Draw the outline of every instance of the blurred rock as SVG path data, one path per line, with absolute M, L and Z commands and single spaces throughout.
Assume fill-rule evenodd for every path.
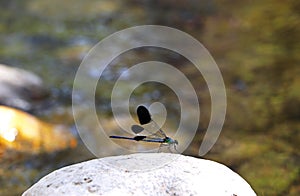
M 97 159 L 69 166 L 53 172 L 43 178 L 24 193 L 23 196 L 40 195 L 114 195 L 191 195 L 246 196 L 256 195 L 250 186 L 244 179 L 224 165 L 212 161 L 175 154 L 157 153 L 151 153 L 143 154 L 135 154 Z
M 33 109 L 34 105 L 34 101 L 40 100 L 44 98 L 50 93 L 43 83 L 42 79 L 36 75 L 30 72 L 17 68 L 11 67 L 6 65 L 0 64 L 0 104 L 9 106 L 20 109 L 25 111 L 29 111 Z
M 47 123 L 43 122 L 35 117 L 29 114 L 22 111 L 4 106 L 0 106 L 0 152 L 1 150 L 0 156 L 4 154 L 6 149 L 13 150 L 30 154 L 43 153 L 49 153 L 57 151 L 76 146 L 77 142 L 76 138 L 73 136 L 68 128 L 61 125 L 54 125 Z

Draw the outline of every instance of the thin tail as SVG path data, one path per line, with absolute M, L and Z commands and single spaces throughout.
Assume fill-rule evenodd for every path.
M 115 135 L 112 135 L 108 137 L 111 137 L 109 138 L 119 139 L 132 140 L 137 141 L 152 142 L 156 142 L 158 141 L 146 140 L 144 139 L 148 137 L 143 135 L 138 135 L 134 137 L 127 137 Z
M 121 136 L 109 136 L 110 138 L 119 139 L 123 139 L 132 140 L 136 140 L 134 138 Z

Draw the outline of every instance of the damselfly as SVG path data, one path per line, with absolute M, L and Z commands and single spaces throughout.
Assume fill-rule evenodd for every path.
M 133 125 L 131 128 L 134 133 L 137 134 L 143 131 L 147 131 L 150 135 L 144 136 L 146 135 L 138 135 L 134 137 L 118 136 L 110 136 L 110 138 L 117 139 L 121 139 L 139 141 L 156 143 L 160 143 L 160 150 L 162 146 L 167 146 L 171 152 L 170 146 L 174 146 L 174 149 L 178 152 L 176 148 L 177 144 L 178 146 L 178 141 L 171 138 L 167 136 L 164 132 L 152 118 L 148 110 L 145 106 L 141 105 L 137 108 L 138 121 L 139 119 L 140 124 L 144 126 L 144 127 L 137 125 Z M 152 131 L 149 130 L 154 130 Z

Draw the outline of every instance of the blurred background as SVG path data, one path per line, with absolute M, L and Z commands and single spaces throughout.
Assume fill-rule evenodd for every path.
M 10 1 L 0 0 L 0 64 L 6 64 L 0 68 L 0 195 L 19 195 L 26 189 L 45 175 L 58 168 L 78 162 L 95 158 L 84 146 L 76 133 L 72 111 L 72 86 L 76 72 L 83 58 L 94 45 L 110 34 L 128 27 L 149 24 L 164 25 L 182 30 L 199 40 L 208 50 L 214 58 L 222 73 L 226 87 L 227 97 L 227 114 L 222 133 L 211 151 L 203 158 L 215 160 L 228 166 L 246 179 L 258 195 L 300 195 L 300 154 L 299 150 L 300 136 L 300 23 L 300 0 L 267 0 L 263 1 L 253 0 L 236 1 L 214 0 L 145 1 L 131 0 L 102 1 L 90 0 L 41 1 L 35 0 L 22 1 L 14 0 Z M 199 73 L 184 57 L 161 49 L 146 48 L 128 52 L 114 60 L 104 74 L 103 79 L 106 85 L 96 92 L 97 113 L 105 117 L 105 124 L 113 130 L 117 129 L 111 121 L 110 95 L 113 84 L 123 70 L 136 63 L 148 60 L 155 60 L 167 62 L 179 69 L 189 78 L 197 92 L 201 109 L 201 118 L 197 134 L 189 147 L 183 154 L 196 157 L 210 118 L 210 96 L 205 82 Z M 180 111 L 176 95 L 165 86 L 154 83 L 148 83 L 135 90 L 132 99 L 132 116 L 138 102 L 149 103 L 157 101 L 164 103 L 168 111 L 167 120 L 171 127 L 176 127 Z M 91 130 L 97 126 L 91 125 Z

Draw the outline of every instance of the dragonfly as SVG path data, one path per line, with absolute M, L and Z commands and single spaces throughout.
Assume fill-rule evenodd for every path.
M 167 136 L 165 133 L 151 117 L 149 110 L 145 107 L 145 106 L 141 105 L 137 107 L 137 113 L 138 119 L 140 124 L 145 126 L 145 128 L 141 126 L 137 125 L 132 125 L 131 130 L 136 134 L 137 134 L 145 130 L 145 131 L 149 133 L 151 135 L 137 135 L 133 137 L 119 136 L 114 136 L 116 135 L 109 136 L 110 138 L 117 139 L 131 140 L 138 141 L 154 143 L 160 143 L 159 151 L 161 147 L 166 146 L 168 147 L 169 151 L 171 151 L 171 146 L 173 146 L 176 151 L 177 152 L 178 152 L 176 148 L 178 144 L 178 141 Z M 155 132 L 151 131 L 150 130 L 155 130 Z

